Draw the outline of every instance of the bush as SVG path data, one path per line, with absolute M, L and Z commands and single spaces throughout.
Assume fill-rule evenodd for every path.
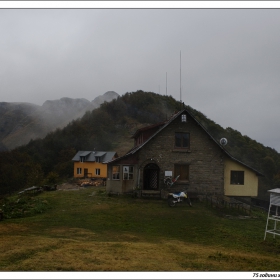
M 29 216 L 31 216 L 45 212 L 48 208 L 49 206 L 47 201 L 45 200 L 41 200 L 40 198 L 29 195 L 24 195 L 20 197 L 11 197 L 3 199 L 2 204 L 2 210 L 4 219 L 19 218 Z

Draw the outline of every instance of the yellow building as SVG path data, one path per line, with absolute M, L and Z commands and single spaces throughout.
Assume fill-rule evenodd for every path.
M 236 160 L 232 160 L 231 158 L 226 158 L 224 165 L 224 195 L 229 196 L 247 196 L 256 197 L 258 194 L 258 176 L 261 176 L 261 174 L 255 170 Z
M 74 161 L 74 177 L 77 178 L 82 178 L 86 177 L 95 178 L 106 178 L 107 176 L 107 162 L 114 159 L 118 157 L 117 153 L 112 151 L 80 151 L 73 157 L 72 161 Z

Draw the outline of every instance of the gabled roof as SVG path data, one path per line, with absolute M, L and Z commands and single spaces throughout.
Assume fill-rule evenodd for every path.
M 187 108 L 184 108 L 184 109 L 173 115 L 169 120 L 165 122 L 165 124 L 161 127 L 148 139 L 140 145 L 133 148 L 127 153 L 123 156 L 113 160 L 109 161 L 108 163 L 114 162 L 134 154 L 138 151 L 150 141 L 163 130 L 178 117 L 182 114 L 186 113 L 191 116 L 191 117 L 208 135 L 220 148 L 223 152 L 233 160 L 250 169 L 255 172 L 259 176 L 264 176 L 264 175 L 260 173 L 260 172 L 244 163 L 235 158 L 227 151 L 224 148 L 206 129 L 195 117 Z
M 94 162 L 96 161 L 96 157 L 100 157 L 101 162 L 104 163 L 110 161 L 115 157 L 116 153 L 117 152 L 111 151 L 78 151 L 74 157 L 73 156 L 72 161 L 80 161 L 80 157 L 86 157 L 84 161 L 87 162 Z

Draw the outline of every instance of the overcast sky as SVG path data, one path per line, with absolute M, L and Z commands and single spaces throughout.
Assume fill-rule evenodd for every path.
M 181 90 L 183 102 L 202 112 L 208 117 L 225 128 L 231 127 L 265 145 L 273 148 L 280 152 L 280 131 L 279 127 L 280 113 L 279 107 L 280 103 L 280 9 L 124 9 L 0 9 L 0 102 L 27 102 L 41 105 L 47 100 L 59 99 L 63 97 L 93 99 L 97 96 L 111 90 L 121 95 L 125 93 L 140 90 L 171 95 L 180 101 L 180 51 L 181 53 Z

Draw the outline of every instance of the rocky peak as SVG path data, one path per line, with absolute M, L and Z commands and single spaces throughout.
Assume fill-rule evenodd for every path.
M 119 94 L 113 91 L 108 91 L 102 95 L 96 97 L 92 102 L 96 108 L 100 106 L 100 105 L 106 101 L 107 102 L 109 102 L 113 100 L 118 98 L 119 96 Z

